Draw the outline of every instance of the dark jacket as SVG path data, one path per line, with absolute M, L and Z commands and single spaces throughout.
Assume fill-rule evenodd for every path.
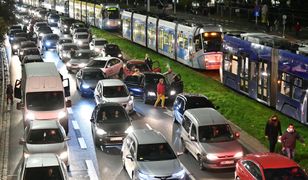
M 268 121 L 265 128 L 265 135 L 268 136 L 269 139 L 273 140 L 273 139 L 277 140 L 278 136 L 281 135 L 282 135 L 281 126 L 280 121 L 277 122 L 277 126 L 274 125 L 274 123 L 272 123 L 269 121 Z
M 282 136 L 281 138 L 282 146 L 285 148 L 295 149 L 296 144 L 296 140 L 298 140 L 302 142 L 303 144 L 304 142 L 304 140 L 296 131 L 295 129 L 294 132 L 290 132 L 286 131 Z

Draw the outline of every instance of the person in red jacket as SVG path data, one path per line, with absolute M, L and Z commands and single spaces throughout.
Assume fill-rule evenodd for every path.
M 293 124 L 289 124 L 289 125 L 286 132 L 281 136 L 282 150 L 282 151 L 286 153 L 286 154 L 290 159 L 294 159 L 296 143 L 296 140 L 298 140 L 302 142 L 305 147 L 305 145 L 304 140 L 295 129 Z
M 160 101 L 161 99 L 161 104 L 162 108 L 166 109 L 164 108 L 166 108 L 165 105 L 165 87 L 164 80 L 162 77 L 160 80 L 159 78 L 159 83 L 157 85 L 157 97 L 156 101 L 154 105 L 154 107 L 157 107 L 157 105 Z

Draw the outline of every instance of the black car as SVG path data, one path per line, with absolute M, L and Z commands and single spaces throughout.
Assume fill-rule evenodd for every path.
M 28 41 L 28 39 L 24 37 L 18 37 L 14 38 L 14 39 L 11 43 L 12 54 L 17 54 L 19 48 L 22 41 L 23 42 Z
M 124 107 L 118 103 L 107 102 L 103 104 L 98 104 L 93 111 L 90 121 L 91 121 L 91 128 L 94 142 L 96 146 L 101 146 L 105 147 L 108 146 L 121 145 L 124 139 L 129 132 L 133 130 L 132 127 L 131 120 L 128 115 Z
M 55 34 L 49 33 L 51 34 L 47 34 L 42 37 L 41 44 L 41 50 L 56 49 L 56 45 L 58 40 L 59 40 L 59 36 L 56 34 Z
M 15 38 L 15 35 L 18 33 L 23 33 L 24 31 L 20 29 L 12 29 L 8 31 L 7 35 L 9 39 L 10 44 Z
M 47 20 L 49 25 L 52 26 L 57 26 L 58 24 L 58 20 L 59 22 L 60 16 L 57 14 L 49 14 Z
M 214 105 L 206 96 L 195 94 L 188 94 L 184 93 L 177 95 L 177 96 L 174 102 L 173 107 L 173 112 L 174 122 L 177 122 L 181 124 L 183 120 L 183 115 L 185 111 L 185 110 L 197 108 L 212 108 L 217 109 L 220 107 L 214 106 Z
M 105 44 L 104 47 L 103 52 L 105 57 L 108 56 L 113 57 L 117 57 L 122 59 L 123 56 L 119 47 L 117 46 L 119 45 L 113 44 Z
M 157 97 L 156 96 L 156 90 L 159 79 L 163 78 L 165 83 L 166 91 L 165 95 L 166 97 L 169 101 L 173 101 L 178 93 L 182 93 L 183 91 L 183 82 L 178 74 L 177 77 L 170 80 L 167 76 L 160 73 L 150 72 L 144 72 L 144 73 L 137 76 L 127 76 L 124 80 L 124 82 L 127 86 L 129 90 L 134 96 L 141 97 L 143 98 L 144 103 L 149 103 L 155 101 Z
M 21 49 L 20 53 L 19 54 L 19 59 L 20 61 L 25 57 L 23 56 L 30 55 L 40 55 L 40 52 L 38 48 L 36 46 L 35 48 L 33 47 L 31 48 L 27 48 Z
M 61 33 L 65 33 L 66 34 L 70 33 L 70 27 L 76 20 L 72 18 L 60 18 L 58 25 L 59 28 Z
M 37 47 L 36 43 L 32 41 L 28 41 L 30 40 L 26 41 L 23 41 L 21 42 L 19 47 L 18 50 L 18 56 L 20 53 L 21 49 L 35 47 Z

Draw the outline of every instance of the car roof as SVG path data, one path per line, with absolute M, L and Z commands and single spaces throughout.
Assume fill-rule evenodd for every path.
M 100 71 L 101 72 L 103 71 L 99 68 L 93 67 L 87 67 L 80 69 L 85 72 L 91 72 L 91 71 L 95 72 Z
M 194 98 L 198 97 L 207 99 L 207 100 L 209 99 L 205 96 L 200 94 L 184 93 L 180 93 L 182 94 L 178 94 L 178 96 L 182 97 L 186 100 L 190 98 Z
M 104 79 L 99 81 L 101 83 L 102 83 L 103 86 L 120 86 L 125 85 L 123 81 L 118 79 Z
M 119 58 L 111 57 L 97 57 L 92 60 L 104 61 L 107 61 L 111 59 L 117 59 Z
M 146 63 L 142 60 L 138 60 L 135 59 L 131 60 L 130 60 L 125 63 L 129 64 L 144 64 Z
M 163 135 L 160 133 L 154 130 L 148 129 L 137 129 L 133 131 L 132 134 L 137 140 L 138 142 L 138 144 L 150 144 L 163 143 L 167 143 L 167 142 Z
M 298 167 L 299 165 L 295 162 L 287 157 L 276 153 L 271 153 L 267 152 L 265 153 L 261 153 L 249 154 L 245 156 L 245 159 L 248 160 L 252 160 L 256 162 L 261 165 L 264 169 L 273 168 L 281 168 L 294 167 Z
M 28 158 L 26 158 L 26 168 L 40 167 L 57 166 L 59 165 L 59 161 L 56 155 L 57 154 L 49 153 L 39 153 L 35 154 L 30 154 Z
M 77 36 L 82 35 L 89 35 L 89 33 L 83 32 L 78 32 L 74 34 Z
M 42 121 L 34 120 L 35 121 L 31 121 L 30 125 L 30 129 L 57 129 L 59 128 L 58 123 L 57 121 L 53 120 L 46 120 Z
M 219 112 L 212 108 L 196 108 L 192 109 L 189 109 L 184 112 L 188 114 L 189 114 L 194 117 L 194 118 L 197 122 L 199 126 L 213 125 L 222 124 L 227 124 L 225 117 L 220 114 Z

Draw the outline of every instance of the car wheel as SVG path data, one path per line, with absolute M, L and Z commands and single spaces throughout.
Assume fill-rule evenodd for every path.
M 200 170 L 204 170 L 204 168 L 201 156 L 199 154 L 198 157 L 198 161 Z
M 70 165 L 67 165 L 67 170 L 69 173 L 70 169 Z
M 149 102 L 149 101 L 146 94 L 147 94 L 146 91 L 143 95 L 143 100 L 144 104 L 148 104 Z

